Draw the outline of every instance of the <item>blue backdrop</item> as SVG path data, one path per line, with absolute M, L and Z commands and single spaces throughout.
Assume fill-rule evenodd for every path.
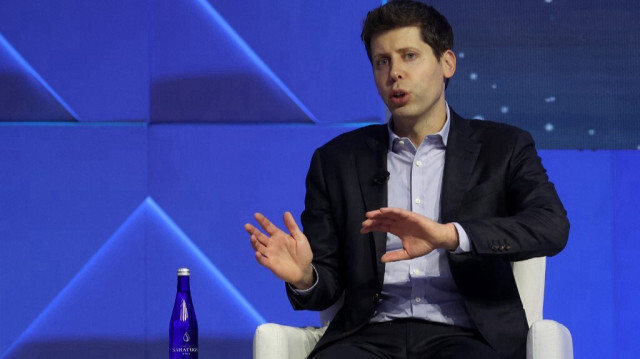
M 317 325 L 317 314 L 292 311 L 281 283 L 255 261 L 242 225 L 258 210 L 279 222 L 284 210 L 299 215 L 303 207 L 304 178 L 312 151 L 337 134 L 370 122 L 384 122 L 384 108 L 376 93 L 366 55 L 359 39 L 361 19 L 380 1 L 210 0 L 137 0 L 85 1 L 6 0 L 0 3 L 0 277 L 4 285 L 0 293 L 0 358 L 157 358 L 166 355 L 169 319 L 175 293 L 175 270 L 181 266 L 192 267 L 192 291 L 199 320 L 203 357 L 250 358 L 253 329 L 264 321 L 295 325 Z M 572 225 L 569 244 L 561 254 L 548 260 L 545 317 L 560 321 L 572 331 L 576 358 L 635 358 L 640 351 L 633 324 L 640 321 L 637 260 L 632 256 L 640 250 L 637 208 L 640 198 L 640 124 L 632 117 L 639 112 L 640 48 L 640 25 L 635 20 L 640 4 L 631 0 L 569 2 L 540 0 L 523 3 L 504 0 L 479 1 L 439 1 L 432 3 L 447 16 L 455 29 L 458 70 L 446 93 L 449 102 L 460 114 L 516 124 L 534 133 L 544 163 L 567 208 Z

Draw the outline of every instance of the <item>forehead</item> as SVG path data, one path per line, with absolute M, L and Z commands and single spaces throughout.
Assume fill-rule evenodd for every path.
M 423 41 L 420 28 L 417 26 L 409 26 L 391 29 L 374 35 L 371 40 L 371 47 L 372 55 L 394 52 L 400 49 L 429 47 L 430 46 Z

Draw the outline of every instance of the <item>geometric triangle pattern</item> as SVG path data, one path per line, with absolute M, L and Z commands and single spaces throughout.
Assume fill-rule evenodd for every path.
M 164 0 L 155 2 L 152 13 L 151 40 L 151 122 L 203 122 L 252 123 L 284 122 L 311 123 L 316 122 L 315 117 L 296 97 L 206 0 Z
M 78 117 L 74 112 L 55 92 L 45 81 L 19 54 L 0 33 L 0 121 L 38 121 L 75 122 Z
M 191 270 L 191 289 L 199 325 L 200 351 L 211 357 L 226 353 L 251 353 L 251 339 L 257 325 L 264 323 L 264 319 L 239 293 L 216 267 L 149 196 L 141 204 L 3 355 L 2 359 L 19 359 L 42 358 L 45 352 L 47 358 L 157 358 L 167 356 L 169 322 L 176 291 L 176 268 L 188 266 Z

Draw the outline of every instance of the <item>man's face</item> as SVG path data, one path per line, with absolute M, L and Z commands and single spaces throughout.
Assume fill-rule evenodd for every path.
M 443 53 L 439 62 L 436 58 L 431 47 L 422 40 L 420 28 L 416 26 L 410 26 L 393 29 L 376 35 L 371 40 L 371 49 L 374 78 L 380 96 L 394 117 L 394 121 L 400 121 L 409 120 L 413 121 L 428 120 L 432 116 L 440 114 L 444 109 L 444 79 L 452 76 L 455 71 L 455 55 L 450 50 Z

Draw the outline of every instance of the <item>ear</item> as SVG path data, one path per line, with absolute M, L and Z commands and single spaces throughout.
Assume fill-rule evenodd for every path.
M 446 50 L 441 56 L 440 60 L 443 70 L 443 74 L 446 79 L 450 78 L 454 75 L 456 68 L 456 58 L 454 53 L 450 50 Z

